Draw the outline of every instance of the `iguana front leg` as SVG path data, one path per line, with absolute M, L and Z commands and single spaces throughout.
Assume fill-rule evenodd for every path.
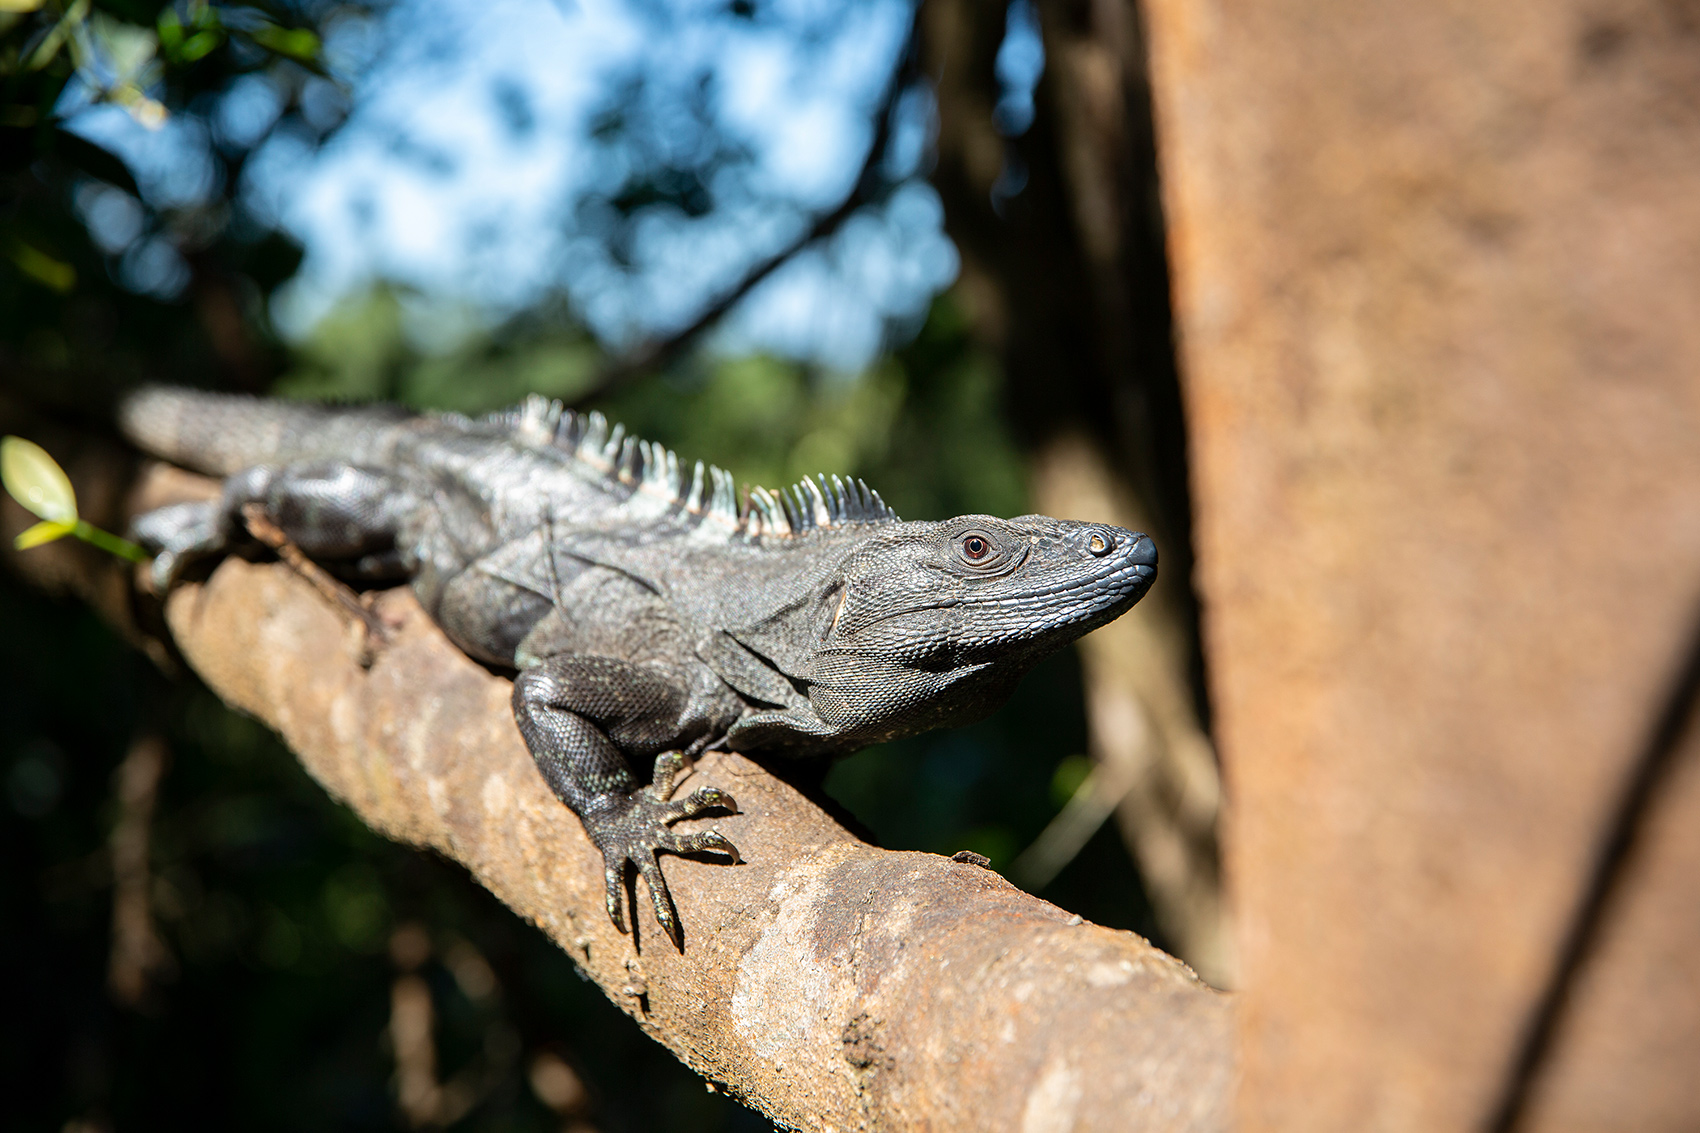
M 605 860 L 606 908 L 614 924 L 624 933 L 623 893 L 627 862 L 634 864 L 649 887 L 657 919 L 677 947 L 683 948 L 681 931 L 657 858 L 658 853 L 721 852 L 740 862 L 736 847 L 716 830 L 676 835 L 666 824 L 717 808 L 737 813 L 732 796 L 715 787 L 700 787 L 684 800 L 668 801 L 684 759 L 675 750 L 688 693 L 652 669 L 618 659 L 588 655 L 560 655 L 521 672 L 514 681 L 513 704 L 516 721 L 536 763 L 556 796 L 577 814 Z M 640 788 L 624 755 L 658 753 L 652 784 Z
M 396 547 L 396 533 L 402 518 L 418 507 L 410 487 L 395 474 L 338 462 L 317 461 L 282 467 L 258 466 L 226 478 L 220 500 L 173 505 L 139 516 L 131 532 L 155 557 L 152 572 L 156 589 L 164 593 L 188 563 L 200 557 L 221 554 L 248 539 L 241 509 L 257 502 L 269 519 L 312 560 L 337 565 L 343 573 L 371 580 L 405 577 L 409 572 Z

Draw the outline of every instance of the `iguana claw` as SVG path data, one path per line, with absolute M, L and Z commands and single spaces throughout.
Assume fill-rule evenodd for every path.
M 606 812 L 587 824 L 605 859 L 606 907 L 611 920 L 622 933 L 626 931 L 623 894 L 626 863 L 634 864 L 650 890 L 656 918 L 676 947 L 683 950 L 682 931 L 656 855 L 662 852 L 678 854 L 716 852 L 728 855 L 734 865 L 743 861 L 735 846 L 716 829 L 681 835 L 667 829 L 667 824 L 714 810 L 738 813 L 736 801 L 726 792 L 716 787 L 701 787 L 682 800 L 668 801 L 685 761 L 677 751 L 657 756 L 652 784 L 631 794 L 623 808 Z

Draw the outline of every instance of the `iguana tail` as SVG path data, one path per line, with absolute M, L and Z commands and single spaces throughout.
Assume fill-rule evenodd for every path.
M 124 434 L 145 451 L 191 469 L 224 476 L 255 465 L 333 456 L 348 457 L 370 446 L 377 427 L 413 416 L 397 406 L 335 407 L 151 385 L 125 397 L 119 406 L 119 424 Z

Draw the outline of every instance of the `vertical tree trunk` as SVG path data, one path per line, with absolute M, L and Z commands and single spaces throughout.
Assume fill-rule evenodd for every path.
M 1603 860 L 1622 799 L 1688 648 L 1700 590 L 1700 15 L 1691 3 L 1611 2 L 1272 5 L 1222 0 L 1149 0 L 1152 57 L 1195 475 L 1199 561 L 1216 728 L 1234 801 L 1226 846 L 1243 926 L 1244 1128 L 1450 1130 L 1495 1123 L 1557 1129 L 1700 1128 L 1700 768 L 1695 728 L 1626 826 L 1628 854 Z M 1566 993 L 1559 956 L 1567 938 L 1594 945 Z M 1527 1041 L 1540 1003 L 1558 1005 L 1550 1048 Z M 1525 1050 L 1532 1091 L 1519 1106 L 1511 1076 Z M 1592 937 L 1576 928 L 1589 907 L 1601 913 Z M 1583 900 L 1597 872 L 1608 901 Z

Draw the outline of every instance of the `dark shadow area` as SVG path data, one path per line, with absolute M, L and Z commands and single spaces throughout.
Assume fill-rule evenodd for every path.
M 403 926 L 425 926 L 428 955 L 417 971 L 432 991 L 437 1080 L 447 1098 L 443 1125 L 461 1129 L 558 1130 L 563 1116 L 542 1101 L 532 1081 L 567 1066 L 584 1088 L 573 1113 L 599 1130 L 758 1130 L 768 1122 L 704 1085 L 579 975 L 569 958 L 454 865 L 376 836 L 325 795 L 269 731 L 222 706 L 197 682 L 169 683 L 79 604 L 45 598 L 0 579 L 0 781 L 3 785 L 0 960 L 11 973 L 0 1050 L 0 1085 L 12 1099 L 11 1128 L 57 1130 L 77 1120 L 105 1129 L 239 1125 L 260 1130 L 397 1128 L 392 994 L 400 972 L 389 954 L 392 939 Z M 149 888 L 162 955 L 135 1007 L 115 1002 L 107 981 L 113 953 L 110 829 L 120 808 L 113 781 L 135 734 L 145 730 L 161 736 L 169 753 L 152 821 Z

